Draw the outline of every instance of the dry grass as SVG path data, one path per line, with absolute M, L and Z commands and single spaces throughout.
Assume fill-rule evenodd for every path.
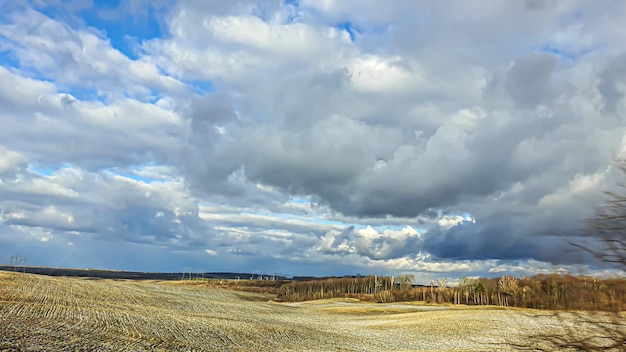
M 359 303 L 352 300 L 328 300 L 311 303 L 271 303 L 269 295 L 231 291 L 177 283 L 151 281 L 147 282 L 76 279 L 0 272 L 0 351 L 213 351 L 268 351 L 272 350 L 319 351 L 465 350 L 470 351 L 506 350 L 508 342 L 522 342 L 528 334 L 561 329 L 558 322 L 547 314 L 536 318 L 520 310 L 435 307 L 401 304 L 380 305 Z

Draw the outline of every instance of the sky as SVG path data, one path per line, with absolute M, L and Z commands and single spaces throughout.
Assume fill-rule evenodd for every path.
M 612 189 L 624 178 L 612 161 L 626 149 L 626 3 L 621 1 L 476 1 L 353 0 L 182 1 L 0 0 L 0 263 L 17 254 L 30 265 L 151 271 L 239 271 L 287 275 L 414 274 L 419 283 L 443 277 L 522 275 L 551 272 L 624 275 L 573 249 L 572 242 L 594 247 L 598 242 L 582 232 L 583 223 L 603 201 L 602 191 Z

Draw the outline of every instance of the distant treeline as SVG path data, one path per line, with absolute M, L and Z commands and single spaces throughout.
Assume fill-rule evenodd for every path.
M 283 276 L 264 274 L 260 274 L 225 272 L 201 272 L 197 271 L 177 272 L 144 272 L 126 271 L 91 269 L 67 268 L 30 266 L 16 265 L 0 265 L 0 270 L 9 271 L 17 271 L 26 273 L 51 276 L 76 277 L 83 277 L 107 279 L 146 280 L 176 280 L 199 279 L 241 279 L 270 280 L 286 280 L 287 278 Z
M 277 295 L 280 293 L 280 289 L 285 283 L 292 282 L 281 279 L 282 280 L 268 280 L 254 279 L 250 280 L 214 279 L 207 280 L 207 285 L 210 287 L 239 291 L 244 291 Z M 191 283 L 195 283 L 192 280 Z
M 424 301 L 430 303 L 449 304 L 490 305 L 545 309 L 601 310 L 612 311 L 626 309 L 626 279 L 602 279 L 591 277 L 553 274 L 549 275 L 541 274 L 526 278 L 517 278 L 507 275 L 497 278 L 462 278 L 456 286 L 447 285 L 446 279 L 433 281 L 430 285 L 417 287 L 411 284 L 414 278 L 410 275 L 402 275 L 397 277 L 375 276 L 336 278 L 285 283 L 279 288 L 278 299 L 285 301 L 300 301 L 331 298 L 353 298 L 384 303 L 406 301 Z

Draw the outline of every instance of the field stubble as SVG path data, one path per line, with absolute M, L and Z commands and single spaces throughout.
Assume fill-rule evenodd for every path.
M 428 307 L 406 304 L 367 304 L 346 300 L 334 300 L 294 303 L 268 303 L 272 296 L 169 282 L 146 282 L 78 279 L 0 272 L 0 351 L 171 351 L 238 351 L 269 350 L 316 351 L 477 350 L 506 350 L 509 343 L 523 343 L 525 336 L 563 328 L 563 319 L 556 320 L 548 313 L 531 312 L 515 309 L 488 309 L 441 307 Z

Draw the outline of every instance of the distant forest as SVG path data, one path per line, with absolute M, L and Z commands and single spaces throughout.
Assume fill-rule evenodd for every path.
M 541 274 L 530 277 L 518 278 L 507 275 L 497 278 L 462 278 L 456 286 L 448 285 L 445 279 L 434 281 L 428 286 L 412 286 L 413 275 L 401 275 L 397 277 L 376 276 L 333 278 L 320 280 L 294 281 L 282 284 L 277 291 L 278 300 L 287 301 L 299 301 L 334 298 L 357 298 L 361 300 L 384 303 L 408 301 L 423 301 L 427 303 L 505 306 L 527 308 L 565 310 L 591 310 L 618 311 L 626 309 L 626 279 L 620 278 L 605 279 L 583 276 L 574 276 L 554 274 L 548 275 Z

